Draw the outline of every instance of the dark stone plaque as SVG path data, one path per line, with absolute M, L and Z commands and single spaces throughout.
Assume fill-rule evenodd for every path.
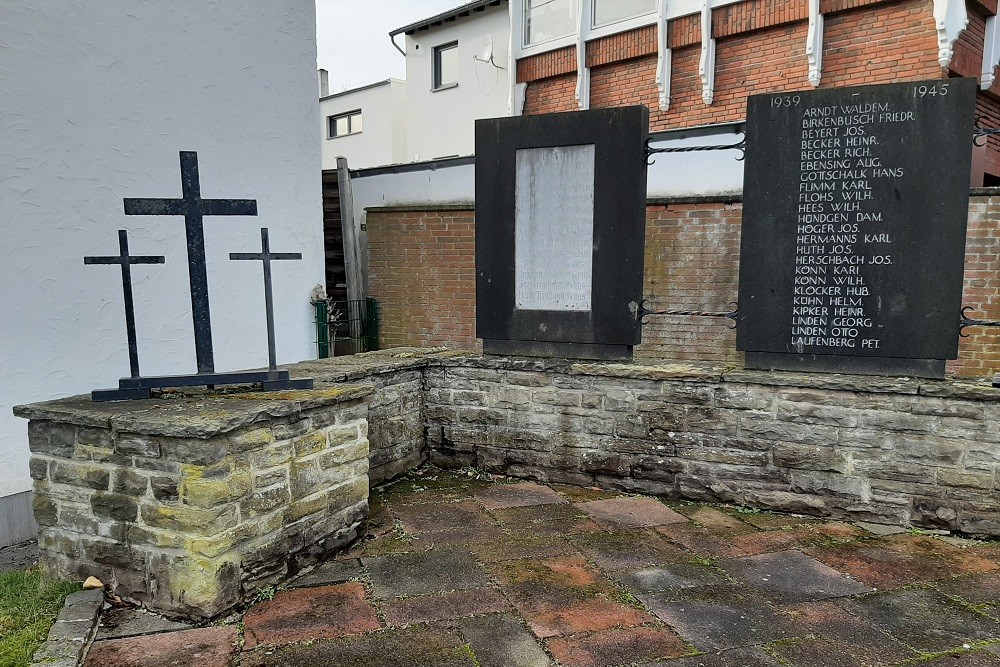
M 943 375 L 945 359 L 957 358 L 968 204 L 976 81 L 968 78 L 755 96 L 748 99 L 747 145 L 740 267 L 738 349 L 746 351 L 749 367 L 901 375 Z
M 477 332 L 487 353 L 588 358 L 627 358 L 640 340 L 646 191 L 645 141 L 648 135 L 648 110 L 641 106 L 590 111 L 482 120 L 476 122 L 476 228 Z

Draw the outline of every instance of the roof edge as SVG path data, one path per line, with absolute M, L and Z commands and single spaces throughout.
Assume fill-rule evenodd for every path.
M 490 6 L 498 6 L 510 0 L 474 0 L 456 8 L 393 30 L 389 34 L 390 38 L 400 34 L 411 34 L 419 30 L 425 30 L 447 22 L 452 21 L 476 11 L 481 11 Z

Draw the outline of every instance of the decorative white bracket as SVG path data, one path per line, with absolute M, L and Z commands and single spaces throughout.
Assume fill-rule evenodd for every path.
M 668 45 L 668 28 L 666 12 L 666 0 L 657 0 L 657 57 L 656 80 L 658 91 L 659 107 L 661 111 L 668 111 L 670 104 L 672 52 Z
M 712 11 L 711 0 L 702 0 L 701 19 L 702 42 L 699 72 L 702 84 L 702 100 L 707 105 L 712 105 L 714 98 L 714 93 L 716 61 L 716 43 L 712 33 Z
M 969 22 L 965 0 L 934 0 L 934 16 L 938 39 L 939 55 L 939 62 L 942 68 L 948 68 L 954 55 L 954 45 L 960 34 L 967 26 Z
M 815 87 L 820 86 L 821 78 L 824 33 L 824 18 L 820 10 L 820 0 L 809 0 L 809 13 L 806 52 L 808 63 L 808 79 L 810 84 Z
M 590 0 L 579 0 L 581 5 L 577 14 L 577 28 L 576 32 L 577 40 L 576 44 L 577 64 L 577 82 L 575 94 L 579 110 L 588 110 L 590 106 L 590 71 L 586 64 L 587 45 L 584 36 L 584 26 L 589 25 L 590 17 L 589 8 L 591 4 Z
M 1000 23 L 997 16 L 991 16 L 987 18 L 986 24 L 983 63 L 983 69 L 980 84 L 983 91 L 991 88 L 995 80 L 995 70 L 1000 62 Z

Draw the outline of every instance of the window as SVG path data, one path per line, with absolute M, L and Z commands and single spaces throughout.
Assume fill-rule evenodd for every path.
M 459 68 L 458 53 L 458 41 L 434 47 L 433 52 L 433 91 L 458 85 L 458 72 Z
M 356 110 L 348 113 L 328 117 L 328 130 L 329 138 L 333 138 L 362 132 L 362 114 L 360 110 Z
M 525 0 L 524 9 L 524 45 L 528 46 L 573 34 L 576 30 L 576 9 L 578 4 L 576 0 Z
M 593 0 L 593 25 L 597 27 L 617 22 L 629 18 L 653 12 L 656 8 L 656 0 Z

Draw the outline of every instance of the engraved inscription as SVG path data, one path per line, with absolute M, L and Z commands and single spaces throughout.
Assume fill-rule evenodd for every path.
M 523 310 L 576 311 L 590 311 L 592 300 L 593 227 L 595 147 L 590 145 L 525 149 L 516 151 L 515 220 L 515 308 Z

